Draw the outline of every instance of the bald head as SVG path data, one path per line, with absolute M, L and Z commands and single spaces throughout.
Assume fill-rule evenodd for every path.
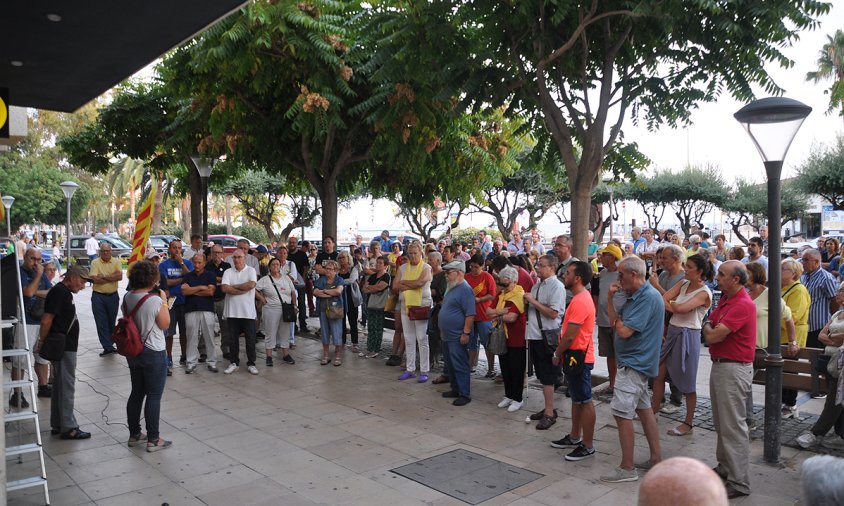
M 700 461 L 685 457 L 675 457 L 661 462 L 652 468 L 647 474 L 641 484 L 639 491 L 638 506 L 668 506 L 682 504 L 689 506 L 703 505 L 710 506 L 724 506 L 728 505 L 726 490 L 722 482 L 715 472 Z

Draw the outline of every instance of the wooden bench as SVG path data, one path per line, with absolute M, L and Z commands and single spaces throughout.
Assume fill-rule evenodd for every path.
M 815 369 L 819 356 L 823 354 L 824 350 L 815 348 L 801 348 L 796 359 L 788 358 L 784 355 L 788 352 L 788 345 L 782 345 L 781 350 L 784 360 L 783 364 L 782 383 L 783 387 L 808 392 L 814 395 L 827 392 L 827 376 L 818 373 Z M 765 384 L 766 372 L 763 368 L 754 372 L 753 384 Z

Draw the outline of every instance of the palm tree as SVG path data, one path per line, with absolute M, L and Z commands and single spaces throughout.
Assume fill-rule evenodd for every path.
M 830 105 L 827 113 L 831 113 L 837 108 L 841 108 L 841 115 L 844 116 L 844 32 L 837 30 L 833 36 L 827 36 L 828 40 L 819 53 L 817 61 L 817 70 L 807 73 L 806 80 L 816 83 L 822 80 L 832 80 L 833 84 L 825 93 L 830 96 Z

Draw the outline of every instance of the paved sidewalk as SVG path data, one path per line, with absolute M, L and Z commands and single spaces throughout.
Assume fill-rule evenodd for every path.
M 52 504 L 143 505 L 147 504 L 268 505 L 356 504 L 367 505 L 456 505 L 465 503 L 391 472 L 394 468 L 461 448 L 544 476 L 482 503 L 491 505 L 634 504 L 639 483 L 604 484 L 598 478 L 620 463 L 617 431 L 607 403 L 597 400 L 596 457 L 575 463 L 565 462 L 562 451 L 551 448 L 548 441 L 564 436 L 570 427 L 570 404 L 561 393 L 556 398 L 561 418 L 550 431 L 537 431 L 524 417 L 542 407 L 541 390 L 529 388 L 524 408 L 515 414 L 496 408 L 504 387 L 478 377 L 487 371 L 481 366 L 472 382 L 473 402 L 459 409 L 439 395 L 445 385 L 398 382 L 399 368 L 385 366 L 383 360 L 363 359 L 346 352 L 342 367 L 320 366 L 321 344 L 312 338 L 299 338 L 293 367 L 277 361 L 274 368 L 263 367 L 263 353 L 259 353 L 259 376 L 251 376 L 243 369 L 233 375 L 213 374 L 201 368 L 192 376 L 177 367 L 167 383 L 162 409 L 162 436 L 175 441 L 172 449 L 152 454 L 126 446 L 125 402 L 131 386 L 125 360 L 118 356 L 100 358 L 90 307 L 90 288 L 75 296 L 83 331 L 79 357 L 76 408 L 81 427 L 94 433 L 88 441 L 63 441 L 49 435 L 49 402 L 39 400 Z M 799 498 L 799 466 L 812 453 L 784 445 L 781 463 L 773 467 L 762 462 L 762 440 L 753 440 L 750 470 L 753 494 L 734 504 L 793 505 Z M 714 466 L 715 436 L 707 422 L 708 401 L 701 397 L 699 424 L 690 437 L 669 437 L 664 432 L 676 424 L 675 417 L 659 417 L 663 456 L 691 456 Z M 10 505 L 43 504 L 38 488 L 9 494 Z M 35 467 L 33 460 L 7 462 L 9 480 Z M 708 394 L 708 359 L 701 357 L 700 393 Z M 646 458 L 647 446 L 637 424 L 636 459 Z M 820 404 L 812 400 L 804 409 Z

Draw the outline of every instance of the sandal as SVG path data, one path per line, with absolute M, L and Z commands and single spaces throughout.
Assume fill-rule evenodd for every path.
M 431 381 L 432 384 L 441 384 L 448 383 L 450 382 L 449 378 L 443 375 L 441 375 Z
M 82 431 L 78 427 L 61 434 L 60 438 L 64 440 L 78 440 L 87 439 L 91 438 L 91 433 Z
M 130 435 L 128 442 L 128 447 L 134 447 L 142 443 L 147 441 L 147 436 L 144 432 L 140 432 L 136 435 Z
M 336 358 L 333 363 L 334 366 L 337 367 L 341 366 L 342 365 L 342 361 L 340 358 Z
M 677 436 L 679 437 L 691 435 L 693 432 L 693 426 L 685 422 L 681 422 L 681 426 L 684 425 L 689 426 L 689 430 L 686 432 L 682 432 L 678 430 L 680 426 L 671 429 L 667 431 L 667 434 L 671 436 Z
M 172 442 L 159 437 L 156 441 L 147 441 L 146 451 L 151 453 L 166 449 L 171 447 L 173 443 Z
M 322 357 L 324 358 L 320 361 L 320 365 L 327 365 L 329 362 L 330 361 L 328 357 Z

